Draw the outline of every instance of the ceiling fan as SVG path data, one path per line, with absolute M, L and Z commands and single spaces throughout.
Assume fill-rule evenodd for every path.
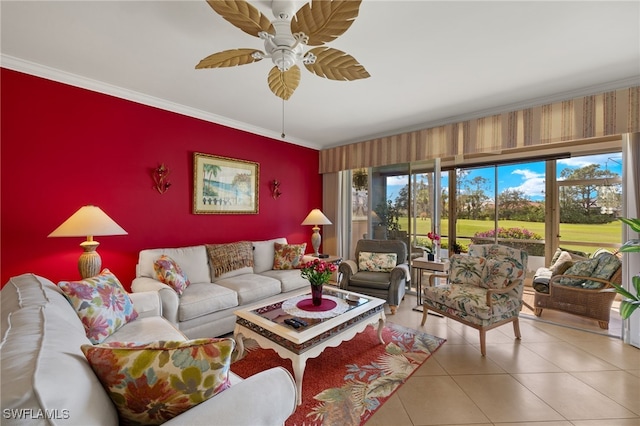
M 284 100 L 288 100 L 299 85 L 300 77 L 299 63 L 318 76 L 334 80 L 354 80 L 366 78 L 370 76 L 366 69 L 347 53 L 323 45 L 335 39 L 346 31 L 357 17 L 361 0 L 313 0 L 302 7 L 295 13 L 295 1 L 273 0 L 271 6 L 275 19 L 273 23 L 255 7 L 244 0 L 206 0 L 211 8 L 226 20 L 246 33 L 264 40 L 264 52 L 256 49 L 246 48 L 227 50 L 212 54 L 203 59 L 196 65 L 195 69 L 229 67 L 247 64 L 270 58 L 275 65 L 268 74 L 268 85 L 273 93 Z M 319 46 L 311 49 L 305 52 L 305 46 Z

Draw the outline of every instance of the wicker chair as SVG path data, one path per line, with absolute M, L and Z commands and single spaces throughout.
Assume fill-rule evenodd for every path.
M 610 318 L 611 307 L 616 296 L 616 292 L 603 292 L 602 290 L 612 287 L 610 283 L 621 284 L 623 268 L 619 267 L 609 280 L 597 278 L 572 275 L 557 275 L 552 277 L 549 282 L 548 293 L 536 291 L 534 298 L 534 314 L 540 318 L 544 309 L 550 309 L 569 313 L 597 320 L 601 329 L 608 329 Z M 605 286 L 600 289 L 587 289 L 562 285 L 558 282 L 563 278 L 570 278 L 600 282 Z

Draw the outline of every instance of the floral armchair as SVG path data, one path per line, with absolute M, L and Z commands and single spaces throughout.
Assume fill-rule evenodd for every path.
M 469 245 L 469 256 L 456 254 L 451 257 L 447 285 L 433 286 L 434 279 L 443 276 L 436 273 L 430 277 L 430 285 L 423 289 L 423 311 L 422 326 L 426 322 L 428 311 L 430 310 L 479 330 L 481 355 L 486 356 L 486 331 L 505 324 L 512 322 L 516 338 L 520 340 L 519 313 L 522 307 L 523 288 L 528 258 L 528 254 L 524 251 L 496 244 L 489 245 Z

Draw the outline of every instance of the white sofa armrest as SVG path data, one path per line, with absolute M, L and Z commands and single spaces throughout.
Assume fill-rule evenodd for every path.
M 168 421 L 164 425 L 206 425 L 217 424 L 231 426 L 263 426 L 283 425 L 287 418 L 295 411 L 297 402 L 296 388 L 294 380 L 290 373 L 285 369 L 280 367 L 276 367 L 261 372 L 254 375 Z
M 178 318 L 179 296 L 171 287 L 161 282 L 151 278 L 145 277 L 138 277 L 133 280 L 131 288 L 134 293 L 142 292 L 155 291 L 159 294 L 161 301 L 161 312 L 164 317 L 175 325 L 178 325 Z
M 147 291 L 145 292 L 128 293 L 133 303 L 134 308 L 138 314 L 139 318 L 158 316 L 162 316 L 162 311 L 161 300 L 158 291 Z

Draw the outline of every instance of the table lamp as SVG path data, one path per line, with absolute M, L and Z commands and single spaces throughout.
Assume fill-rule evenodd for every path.
M 313 209 L 304 220 L 301 225 L 313 225 L 312 244 L 314 251 L 313 256 L 320 257 L 319 248 L 321 244 L 321 240 L 320 229 L 318 225 L 331 225 L 332 223 L 321 211 L 320 209 Z
M 89 205 L 82 207 L 52 232 L 47 237 L 87 237 L 86 241 L 79 245 L 85 250 L 80 257 L 78 263 L 78 268 L 82 278 L 87 278 L 95 276 L 100 273 L 101 265 L 101 259 L 96 250 L 100 242 L 93 240 L 93 236 L 127 235 L 127 232 L 122 228 L 98 207 Z

